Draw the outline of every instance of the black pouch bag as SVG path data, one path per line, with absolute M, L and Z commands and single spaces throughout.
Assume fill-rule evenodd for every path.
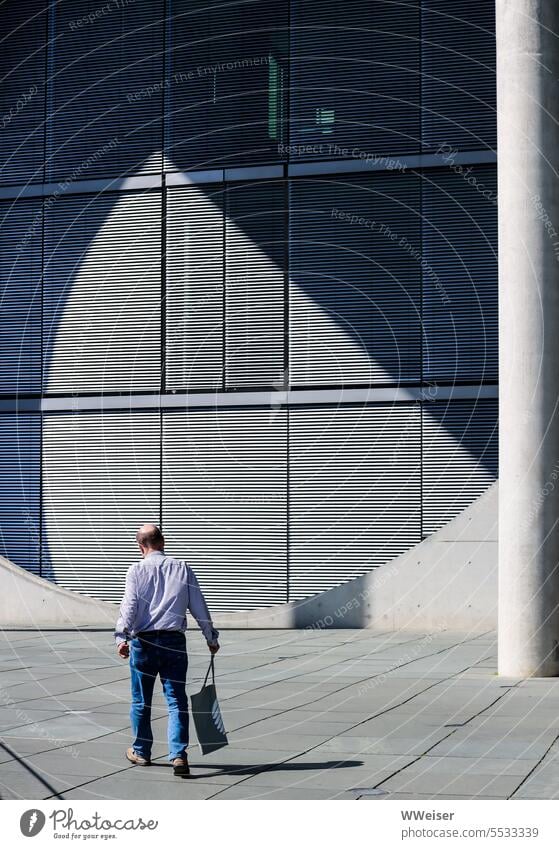
M 191 703 L 192 715 L 201 751 L 203 755 L 210 753 L 228 745 L 228 741 L 217 697 L 215 682 L 214 655 L 212 655 L 202 688 L 198 693 L 191 696 Z M 210 669 L 212 674 L 212 683 L 207 685 Z

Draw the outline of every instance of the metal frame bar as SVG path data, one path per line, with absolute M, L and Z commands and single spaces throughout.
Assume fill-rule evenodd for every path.
M 181 393 L 157 393 L 130 395 L 54 396 L 39 398 L 0 398 L 0 413 L 26 412 L 81 411 L 102 411 L 132 409 L 215 408 L 228 408 L 249 406 L 271 408 L 321 404 L 390 403 L 425 401 L 498 398 L 498 388 L 496 384 L 479 384 L 435 386 L 435 393 L 432 385 L 405 387 L 372 387 L 317 389 L 313 388 L 284 390 Z
M 234 181 L 249 181 L 304 176 L 316 176 L 332 174 L 382 172 L 406 169 L 449 167 L 449 155 L 452 154 L 452 165 L 492 164 L 497 162 L 497 153 L 489 150 L 424 154 L 402 155 L 393 157 L 381 156 L 375 162 L 360 158 L 295 163 L 285 166 L 277 165 L 178 172 L 167 172 L 160 174 L 90 180 L 77 180 L 65 187 L 64 194 L 130 191 L 136 189 L 159 188 L 192 184 L 223 183 Z M 0 199 L 49 196 L 59 190 L 59 184 L 54 183 L 0 186 Z

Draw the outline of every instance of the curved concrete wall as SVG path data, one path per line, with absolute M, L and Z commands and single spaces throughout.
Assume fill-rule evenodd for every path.
M 47 627 L 114 626 L 117 609 L 115 605 L 88 597 L 62 588 L 51 582 L 38 577 L 12 563 L 0 555 L 0 571 L 2 592 L 0 596 L 0 625 L 7 627 Z
M 409 551 L 361 577 L 304 600 L 265 609 L 217 615 L 214 620 L 219 628 L 378 628 L 384 630 L 430 631 L 445 628 L 477 632 L 497 628 L 497 523 L 498 485 L 497 481 L 485 493 L 453 520 Z M 0 625 L 16 627 L 115 626 L 117 606 L 68 591 L 35 576 L 0 557 L 3 594 L 0 598 Z
M 219 622 L 222 627 L 377 628 L 384 630 L 403 630 L 420 631 L 444 628 L 478 632 L 497 627 L 497 531 L 498 481 L 487 491 L 453 520 L 407 552 L 361 577 L 302 601 L 263 610 L 221 615 Z

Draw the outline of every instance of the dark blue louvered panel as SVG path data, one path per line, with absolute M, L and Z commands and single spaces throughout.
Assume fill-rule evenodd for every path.
M 226 387 L 244 386 L 284 388 L 285 279 L 286 267 L 286 185 L 282 183 L 237 184 L 227 192 L 226 237 L 226 363 Z
M 468 167 L 458 169 L 425 171 L 423 175 L 422 198 L 423 224 L 423 328 L 423 355 L 424 377 L 428 379 L 463 380 L 476 381 L 496 378 L 498 367 L 498 315 L 496 170 L 494 166 Z
M 211 609 L 228 611 L 263 607 L 287 601 L 287 416 L 283 409 L 215 410 L 168 411 L 163 413 L 163 442 L 162 519 L 167 549 L 177 556 L 186 558 L 195 569 Z
M 41 387 L 41 275 L 42 253 L 41 243 L 42 225 L 42 208 L 41 199 L 0 202 L 0 392 L 7 393 L 39 392 Z
M 167 389 L 196 390 L 223 388 L 224 232 L 224 195 L 222 190 L 209 186 L 195 185 L 170 189 L 167 193 L 166 241 L 166 382 Z
M 422 464 L 423 512 L 423 537 L 434 532 L 456 516 L 486 490 L 498 476 L 498 401 L 491 399 L 474 400 L 438 401 L 423 404 L 422 417 L 423 460 Z
M 416 152 L 419 148 L 420 119 L 419 112 L 420 72 L 419 22 L 418 3 L 412 0 L 402 4 L 383 0 L 292 0 L 291 5 L 290 144 L 294 147 L 290 152 L 293 159 L 344 158 Z
M 135 537 L 136 529 L 145 522 L 160 522 L 160 415 L 158 411 L 135 411 L 49 413 L 43 416 L 43 455 L 42 576 L 68 589 L 111 602 L 121 602 L 126 572 L 131 562 L 140 556 Z
M 290 474 L 289 509 L 290 570 L 290 599 L 294 600 L 319 592 L 356 577 L 382 564 L 416 544 L 420 538 L 420 410 L 417 404 L 380 404 L 369 406 L 302 408 L 291 409 L 289 415 Z
M 45 213 L 45 265 L 43 299 L 43 387 L 46 392 L 102 391 L 133 392 L 160 389 L 161 375 L 161 194 L 155 191 L 145 193 L 133 192 L 107 193 L 100 195 L 74 195 L 61 198 Z
M 47 39 L 47 12 L 48 0 L 4 0 L 0 9 L 2 27 L 1 34 L 0 67 L 0 182 L 40 182 L 43 178 L 45 98 L 44 82 L 45 76 L 45 47 Z
M 286 117 L 287 61 L 288 39 L 287 34 L 288 0 L 240 0 L 226 4 L 213 0 L 172 0 L 169 4 L 170 23 L 168 27 L 167 62 L 169 84 L 166 89 L 166 160 L 179 168 L 206 168 L 221 164 L 232 166 L 247 163 L 272 162 L 282 158 L 279 147 L 284 141 Z
M 163 23 L 164 1 L 100 4 L 92 0 L 61 0 L 52 5 L 50 35 L 47 100 L 47 177 L 64 181 L 118 175 L 131 175 L 160 171 L 162 160 Z
M 40 454 L 40 415 L 15 415 L 1 413 L 0 418 L 0 554 L 19 566 L 37 574 L 39 573 L 39 554 Z
M 422 137 L 424 149 L 428 151 L 439 150 L 449 156 L 456 150 L 494 149 L 496 145 L 496 59 L 495 36 L 495 0 L 470 0 L 466 3 L 461 0 L 422 0 Z
M 412 174 L 380 174 L 366 178 L 294 181 L 291 186 L 290 236 L 291 240 L 290 276 L 290 377 L 294 385 L 390 383 L 418 379 L 420 372 L 420 331 L 419 308 L 420 287 L 419 178 Z

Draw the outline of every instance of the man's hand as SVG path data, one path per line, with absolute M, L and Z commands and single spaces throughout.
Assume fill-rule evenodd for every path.
M 118 646 L 117 650 L 118 654 L 121 658 L 126 659 L 129 657 L 129 647 L 128 643 L 124 642 L 123 642 L 118 645 Z
M 216 654 L 219 650 L 220 647 L 218 642 L 214 643 L 208 643 L 208 647 L 210 652 L 212 655 Z

